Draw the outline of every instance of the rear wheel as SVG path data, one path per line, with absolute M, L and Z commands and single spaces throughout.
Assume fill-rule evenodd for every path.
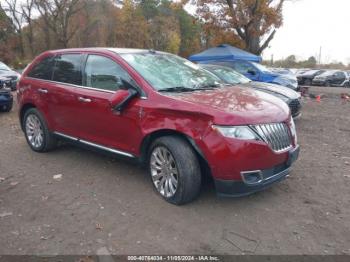
M 25 112 L 23 119 L 23 125 L 26 139 L 31 149 L 37 152 L 46 152 L 55 148 L 56 144 L 56 139 L 49 131 L 45 120 L 41 113 L 35 108 L 31 108 Z
M 200 166 L 196 154 L 188 143 L 180 137 L 172 136 L 158 138 L 151 146 L 149 153 L 149 168 L 151 177 L 155 190 L 167 201 L 173 204 L 179 205 L 187 203 L 195 199 L 199 195 L 201 183 L 201 177 Z

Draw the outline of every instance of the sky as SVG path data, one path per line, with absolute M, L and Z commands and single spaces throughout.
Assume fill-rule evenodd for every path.
M 271 43 L 269 48 L 264 51 L 263 58 L 269 60 L 273 54 L 274 60 L 281 59 L 293 54 L 297 56 L 297 59 L 306 59 L 311 56 L 316 56 L 318 60 L 321 45 L 322 46 L 321 59 L 321 63 L 328 63 L 334 60 L 340 61 L 347 64 L 350 63 L 350 0 L 298 0 L 294 1 L 287 1 L 284 6 L 283 15 L 284 22 L 282 27 L 280 27 Z

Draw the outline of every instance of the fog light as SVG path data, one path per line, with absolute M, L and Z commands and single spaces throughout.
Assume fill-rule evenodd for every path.
M 261 183 L 263 180 L 263 176 L 261 171 L 259 170 L 255 170 L 257 171 L 251 171 L 241 172 L 241 176 L 244 183 L 250 185 L 255 185 Z

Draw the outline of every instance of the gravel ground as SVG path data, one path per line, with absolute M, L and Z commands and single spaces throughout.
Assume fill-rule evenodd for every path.
M 168 204 L 156 195 L 147 176 L 147 172 L 132 164 L 68 145 L 62 146 L 53 152 L 42 154 L 32 152 L 27 145 L 18 123 L 16 107 L 11 113 L 0 113 L 0 254 L 40 254 L 44 255 L 67 254 L 93 254 L 102 250 L 115 254 L 289 254 L 350 254 L 350 102 L 342 101 L 336 94 L 322 99 L 321 103 L 305 98 L 302 117 L 296 121 L 302 153 L 289 178 L 269 189 L 251 196 L 237 199 L 218 198 L 211 183 L 204 185 L 200 198 L 191 204 L 179 207 Z M 54 175 L 63 175 L 60 181 L 53 179 Z M 325 89 L 316 89 L 310 91 L 325 93 Z

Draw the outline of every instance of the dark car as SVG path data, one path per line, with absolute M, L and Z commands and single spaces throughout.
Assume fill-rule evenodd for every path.
M 19 81 L 20 75 L 20 74 L 16 72 L 11 69 L 5 64 L 1 62 L 0 63 L 0 77 L 4 77 L 10 80 L 8 84 L 12 91 L 16 90 L 16 86 L 18 79 Z
M 349 77 L 347 73 L 343 71 L 331 70 L 333 71 L 327 71 L 315 77 L 314 78 L 312 82 L 313 85 L 321 86 L 325 86 L 329 87 L 334 86 L 348 87 L 350 86 L 349 81 Z
M 214 74 L 227 84 L 234 85 L 246 86 L 263 92 L 271 94 L 279 98 L 285 102 L 290 107 L 291 111 L 293 117 L 297 117 L 301 115 L 301 95 L 293 90 L 289 88 L 273 84 L 252 81 L 243 75 L 228 67 L 217 65 L 205 64 L 201 64 L 201 68 L 202 67 Z
M 297 76 L 298 84 L 301 85 L 311 86 L 312 84 L 313 79 L 317 76 L 325 72 L 325 70 L 310 70 L 298 75 Z
M 8 112 L 11 111 L 13 104 L 13 97 L 11 93 L 11 89 L 7 87 L 7 84 L 9 80 L 6 78 L 0 77 L 0 111 L 4 112 Z
M 209 174 L 214 178 L 217 191 L 220 195 L 242 196 L 256 192 L 282 180 L 287 177 L 292 165 L 298 157 L 299 151 L 294 122 L 287 105 L 274 96 L 248 88 L 235 86 L 224 86 L 219 78 L 187 60 L 172 54 L 150 50 L 121 49 L 111 48 L 84 48 L 50 51 L 46 52 L 36 58 L 32 64 L 25 70 L 18 84 L 19 118 L 28 144 L 34 152 L 44 152 L 54 148 L 58 139 L 64 139 L 76 144 L 124 157 L 146 166 L 149 171 L 149 175 L 156 192 L 167 201 L 174 204 L 183 204 L 194 199 L 200 192 L 202 175 Z

